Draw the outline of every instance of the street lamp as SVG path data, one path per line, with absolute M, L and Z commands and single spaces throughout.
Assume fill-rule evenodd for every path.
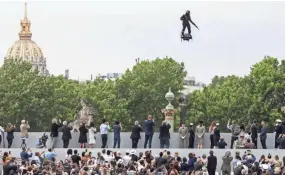
M 176 111 L 174 108 L 174 107 L 171 103 L 175 97 L 175 96 L 172 92 L 170 87 L 169 90 L 166 94 L 165 97 L 168 102 L 168 104 L 165 108 L 164 110 L 163 108 L 161 112 L 165 115 L 164 116 L 166 121 L 171 125 L 170 132 L 173 132 L 174 130 L 174 115 Z

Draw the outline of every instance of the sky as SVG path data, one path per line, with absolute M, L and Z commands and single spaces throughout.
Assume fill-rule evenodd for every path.
M 194 76 L 197 80 L 208 84 L 215 75 L 223 76 L 232 75 L 244 76 L 250 72 L 250 67 L 263 59 L 266 54 L 281 59 L 285 59 L 285 2 L 211 2 L 201 1 L 197 2 L 177 1 L 155 1 L 149 2 L 138 1 L 130 2 L 126 1 L 62 2 L 33 2 L 28 2 L 28 17 L 32 24 L 31 28 L 33 35 L 32 39 L 38 44 L 47 60 L 47 65 L 49 72 L 56 75 L 64 73 L 65 69 L 69 69 L 71 79 L 90 79 L 91 74 L 95 75 L 113 72 L 123 73 L 128 68 L 132 68 L 136 58 L 153 60 L 158 57 L 162 58 L 167 56 L 184 63 L 189 76 Z M 17 40 L 20 29 L 20 20 L 24 15 L 24 2 L 6 2 L 0 1 L 0 62 L 2 63 L 8 49 Z M 192 19 L 200 27 L 199 31 L 192 26 L 193 41 L 181 43 L 180 36 L 182 25 L 179 17 L 189 9 Z

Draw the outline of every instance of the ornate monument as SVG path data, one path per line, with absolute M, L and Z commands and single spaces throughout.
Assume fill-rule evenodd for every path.
M 169 92 L 167 93 L 166 93 L 165 97 L 166 99 L 169 103 L 164 110 L 163 108 L 162 111 L 163 115 L 164 113 L 165 119 L 171 126 L 170 132 L 173 132 L 174 130 L 174 115 L 176 111 L 174 108 L 174 107 L 171 103 L 171 102 L 175 97 L 175 95 L 171 92 L 171 88 L 169 88 Z
M 35 42 L 31 39 L 32 37 L 31 26 L 31 22 L 28 18 L 27 13 L 27 3 L 25 3 L 25 10 L 24 17 L 21 21 L 20 23 L 21 29 L 19 33 L 19 40 L 14 43 L 8 50 L 5 58 L 3 59 L 12 59 L 18 61 L 27 61 L 31 63 L 34 69 L 38 70 L 40 74 L 46 75 L 49 74 L 48 69 L 47 71 L 46 59 L 43 55 L 42 51 Z
M 95 113 L 95 112 L 94 108 L 90 106 L 83 100 L 82 99 L 80 103 L 82 107 L 81 109 L 78 113 L 74 118 L 75 120 L 74 122 L 70 123 L 71 126 L 78 131 L 79 128 L 81 123 L 85 123 L 87 127 L 88 126 L 89 126 L 92 121 L 93 123 L 93 117 Z

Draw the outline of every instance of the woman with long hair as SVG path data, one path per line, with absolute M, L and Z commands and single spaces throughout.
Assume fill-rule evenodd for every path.
M 15 126 L 14 126 L 10 123 L 8 123 L 7 128 L 7 134 L 6 138 L 8 143 L 8 148 L 11 148 L 11 146 L 13 142 L 14 136 Z
M 85 148 L 85 144 L 87 143 L 87 136 L 88 130 L 85 125 L 85 123 L 81 123 L 81 125 L 79 129 L 80 134 L 79 138 L 80 148 Z
M 96 135 L 96 129 L 93 122 L 91 122 L 88 130 L 89 140 L 89 146 L 87 147 L 92 148 L 93 148 L 96 143 L 96 138 L 95 133 Z
M 214 131 L 216 127 L 216 123 L 217 122 L 213 121 L 210 126 L 209 128 L 210 138 L 210 148 L 213 149 L 214 147 Z

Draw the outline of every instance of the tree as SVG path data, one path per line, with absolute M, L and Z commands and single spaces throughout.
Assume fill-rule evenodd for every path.
M 187 107 L 188 107 L 188 116 L 190 116 L 189 121 L 196 122 L 201 119 L 205 121 L 208 126 L 212 120 L 219 121 L 222 125 L 226 124 L 227 120 L 230 119 L 238 121 L 240 124 L 255 119 L 259 121 L 264 120 L 272 127 L 276 119 L 280 119 L 283 115 L 280 110 L 281 106 L 285 105 L 284 96 L 285 98 L 285 63 L 283 60 L 280 65 L 277 58 L 269 57 L 265 57 L 262 61 L 252 66 L 250 74 L 243 77 L 232 76 L 222 77 L 215 76 L 212 80 L 212 83 L 207 86 L 203 91 L 196 91 L 189 96 Z
M 161 113 L 161 109 L 168 105 L 164 95 L 168 92 L 170 86 L 172 91 L 175 95 L 179 94 L 179 91 L 183 89 L 183 84 L 186 73 L 183 63 L 179 63 L 171 58 L 166 57 L 162 59 L 158 58 L 152 61 L 146 60 L 139 63 L 134 66 L 132 70 L 127 70 L 122 79 L 118 79 L 116 82 L 118 96 L 128 100 L 128 110 L 132 118 L 132 121 L 136 120 L 140 121 L 144 121 L 148 115 L 152 115 L 156 120 L 160 121 L 165 120 Z M 177 101 L 175 100 L 173 102 L 177 107 Z
M 6 60 L 4 64 L 0 69 L 0 96 L 1 100 L 0 111 L 0 115 L 2 124 L 6 124 L 9 122 L 15 124 L 19 124 L 22 119 L 28 120 L 32 128 L 32 131 L 43 130 L 48 130 L 52 118 L 70 119 L 76 112 L 78 104 L 78 92 L 76 88 L 77 84 L 73 81 L 64 79 L 62 76 L 40 76 L 37 71 L 33 71 L 31 63 L 25 62 L 19 62 L 11 60 Z
M 93 105 L 92 105 L 98 112 L 96 116 L 94 116 L 94 117 L 98 123 L 95 124 L 99 125 L 101 121 L 96 119 L 103 119 L 103 118 L 112 123 L 116 121 L 120 121 L 124 125 L 123 129 L 125 130 L 130 129 L 131 123 L 130 116 L 127 109 L 128 103 L 127 99 L 123 98 L 120 98 L 117 93 L 116 84 L 116 82 L 111 80 L 107 80 L 107 81 L 98 78 L 91 82 L 89 83 L 83 88 L 82 93 L 82 97 L 85 98 L 90 98 L 92 101 Z

